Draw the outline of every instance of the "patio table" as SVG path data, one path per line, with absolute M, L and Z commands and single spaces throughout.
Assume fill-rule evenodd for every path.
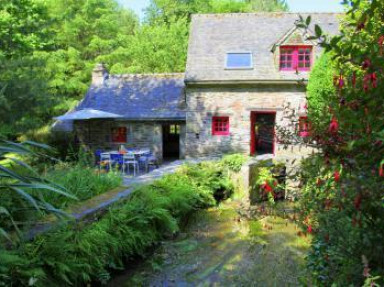
M 122 164 L 123 160 L 123 156 L 124 154 L 118 151 L 114 150 L 115 151 L 108 151 L 104 153 L 109 153 L 111 156 L 112 161 L 114 161 L 120 164 Z M 137 149 L 133 150 L 128 150 L 125 154 L 131 153 L 135 155 L 136 158 L 138 158 L 144 155 L 146 155 L 150 154 L 150 150 L 148 149 Z

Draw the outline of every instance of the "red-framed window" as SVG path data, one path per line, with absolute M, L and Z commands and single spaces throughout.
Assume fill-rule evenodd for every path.
M 127 128 L 125 127 L 116 127 L 112 128 L 112 142 L 115 143 L 126 143 L 127 141 Z
M 212 135 L 229 135 L 229 117 L 215 116 L 213 117 L 212 118 Z
M 308 117 L 304 116 L 300 117 L 299 116 L 298 128 L 299 136 L 302 137 L 308 137 L 310 134 L 310 121 L 309 123 Z
M 280 70 L 285 71 L 308 71 L 311 69 L 312 59 L 312 46 L 281 46 L 280 51 Z

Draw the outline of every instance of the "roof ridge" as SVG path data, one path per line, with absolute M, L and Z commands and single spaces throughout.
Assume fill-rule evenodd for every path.
M 185 75 L 185 73 L 142 73 L 138 74 L 112 74 L 109 76 L 116 78 L 126 79 L 139 78 L 145 78 L 149 77 L 158 78 L 183 78 Z

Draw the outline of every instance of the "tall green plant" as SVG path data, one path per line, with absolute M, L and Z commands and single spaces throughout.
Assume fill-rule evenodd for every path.
M 68 193 L 64 188 L 44 179 L 37 174 L 32 167 L 15 157 L 8 157 L 9 152 L 15 155 L 33 155 L 38 156 L 39 154 L 33 151 L 30 147 L 47 149 L 47 146 L 31 142 L 17 143 L 6 141 L 0 142 L 0 198 L 2 199 L 0 205 L 0 234 L 10 240 L 8 233 L 11 231 L 15 231 L 19 233 L 18 225 L 15 224 L 14 218 L 16 215 L 19 221 L 26 220 L 21 214 L 32 209 L 35 212 L 39 213 L 43 211 L 47 212 L 51 212 L 58 215 L 62 215 L 63 213 L 45 200 L 45 193 L 54 193 L 64 197 L 77 199 Z M 12 165 L 1 163 L 5 159 L 11 160 Z

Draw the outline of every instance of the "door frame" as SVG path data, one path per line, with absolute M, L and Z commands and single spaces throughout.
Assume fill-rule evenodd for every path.
M 180 159 L 180 153 L 181 147 L 180 143 L 181 133 L 181 124 L 177 122 L 165 122 L 161 124 L 162 130 L 162 155 L 163 159 L 172 158 L 174 157 L 172 156 L 170 157 L 165 151 L 165 135 L 164 131 L 166 126 L 167 126 L 168 132 L 168 137 L 171 133 L 170 132 L 170 126 L 173 125 L 178 126 L 179 133 L 176 135 L 178 135 L 177 146 L 177 157 L 175 152 L 175 158 Z
M 272 143 L 273 155 L 275 155 L 276 143 L 276 118 L 277 112 L 275 111 L 270 110 L 266 111 L 259 111 L 255 110 L 257 111 L 251 111 L 250 116 L 251 120 L 251 124 L 250 128 L 251 132 L 250 149 L 250 154 L 251 156 L 255 155 L 256 151 L 255 142 L 256 138 L 254 126 L 256 122 L 257 116 L 259 114 L 273 114 L 275 117 L 275 123 L 273 133 L 273 141 Z

